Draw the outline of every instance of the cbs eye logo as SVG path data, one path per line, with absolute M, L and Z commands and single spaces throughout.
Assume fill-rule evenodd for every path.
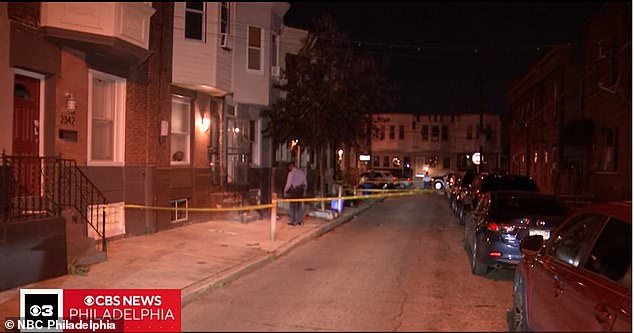
M 34 317 L 42 316 L 45 317 L 52 317 L 54 314 L 54 306 L 50 305 L 44 305 L 40 306 L 36 305 L 32 305 L 29 309 L 29 313 Z
M 63 291 L 62 289 L 22 289 L 20 292 L 20 299 L 21 303 L 20 310 L 20 316 L 28 320 L 54 319 L 62 317 Z

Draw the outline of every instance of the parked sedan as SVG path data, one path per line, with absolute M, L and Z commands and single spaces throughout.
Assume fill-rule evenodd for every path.
M 474 212 L 465 224 L 465 232 L 464 236 L 465 248 L 470 252 L 472 273 L 476 275 L 485 275 L 491 267 L 495 268 L 514 267 L 522 258 L 522 254 L 519 248 L 519 243 L 523 237 L 530 235 L 541 235 L 546 239 L 550 237 L 550 233 L 560 224 L 568 213 L 568 209 L 564 202 L 552 195 L 537 192 L 517 191 L 492 191 L 484 194 Z
M 632 332 L 631 304 L 632 216 L 631 202 L 614 202 L 589 205 L 571 214 L 545 242 L 541 234 L 524 238 L 520 245 L 524 257 L 515 271 L 514 286 L 514 305 L 513 330 L 518 331 L 627 331 Z

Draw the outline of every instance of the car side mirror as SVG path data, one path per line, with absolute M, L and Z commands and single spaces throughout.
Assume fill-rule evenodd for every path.
M 533 235 L 531 236 L 527 236 L 523 238 L 520 242 L 520 249 L 522 253 L 526 256 L 536 256 L 538 252 L 543 248 L 544 242 L 543 236 L 539 235 Z

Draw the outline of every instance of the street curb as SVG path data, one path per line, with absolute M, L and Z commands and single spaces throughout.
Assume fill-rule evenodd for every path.
M 349 221 L 371 208 L 374 204 L 372 203 L 351 214 L 334 219 L 323 226 L 308 234 L 299 236 L 290 240 L 286 243 L 282 245 L 276 250 L 249 260 L 245 263 L 238 264 L 226 270 L 205 278 L 186 287 L 181 289 L 181 307 L 185 306 L 210 289 L 220 287 L 263 266 L 288 253 L 299 246 L 328 232 L 340 225 Z

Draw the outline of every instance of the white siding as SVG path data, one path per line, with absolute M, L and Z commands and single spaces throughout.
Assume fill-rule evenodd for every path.
M 270 74 L 270 60 L 271 30 L 279 31 L 279 27 L 272 28 L 272 6 L 268 3 L 236 3 L 235 9 L 236 17 L 236 23 L 234 27 L 235 36 L 234 51 L 234 100 L 240 103 L 259 105 L 268 105 L 271 87 Z M 262 28 L 263 37 L 262 48 L 263 55 L 262 60 L 262 73 L 247 72 L 247 29 L 248 25 L 256 26 Z
M 219 48 L 219 2 L 206 2 L 206 24 L 204 41 L 190 40 L 186 39 L 184 31 L 185 19 L 185 2 L 176 2 L 174 10 L 174 26 L 173 83 L 180 84 L 206 85 L 227 91 L 231 88 L 231 53 L 236 51 L 227 51 Z M 231 31 L 232 36 L 236 31 Z

